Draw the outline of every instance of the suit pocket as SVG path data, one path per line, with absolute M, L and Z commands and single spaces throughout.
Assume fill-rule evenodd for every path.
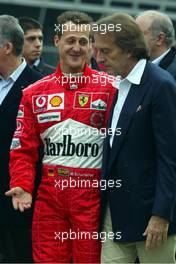
M 149 107 L 147 106 L 141 106 L 141 109 L 140 106 L 138 106 L 138 109 L 137 107 L 135 114 L 134 112 L 133 119 L 135 119 L 141 117 L 144 115 L 148 114 L 149 112 Z

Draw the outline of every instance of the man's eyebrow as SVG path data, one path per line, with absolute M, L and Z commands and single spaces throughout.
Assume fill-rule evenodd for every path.
M 27 36 L 24 38 L 29 39 L 36 39 L 37 38 L 42 39 L 44 37 L 41 35 L 39 36 Z

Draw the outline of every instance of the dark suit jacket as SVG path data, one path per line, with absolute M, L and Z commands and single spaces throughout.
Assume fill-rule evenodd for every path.
M 3 102 L 0 106 L 0 123 L 1 127 L 0 130 L 0 225 L 17 225 L 22 226 L 31 224 L 31 210 L 22 214 L 16 211 L 12 208 L 12 204 L 11 200 L 4 195 L 5 191 L 9 190 L 9 172 L 8 168 L 9 158 L 9 151 L 13 135 L 16 125 L 16 119 L 18 108 L 22 94 L 22 90 L 29 85 L 34 82 L 42 78 L 44 76 L 37 72 L 38 71 L 33 70 L 27 65 L 5 98 Z
M 42 74 L 46 76 L 55 72 L 56 68 L 50 65 L 45 63 L 42 58 L 40 58 L 40 62 L 38 66 L 33 65 L 33 66 L 32 68 L 36 70 Z
M 170 74 L 159 67 L 149 62 L 148 61 L 139 85 L 132 85 L 123 107 L 117 126 L 117 128 L 121 128 L 121 135 L 114 137 L 113 145 L 111 150 L 109 145 L 110 135 L 104 140 L 104 149 L 102 169 L 102 179 L 112 179 L 115 181 L 120 179 L 122 186 L 119 188 L 109 188 L 105 191 L 101 190 L 101 220 L 100 229 L 101 231 L 104 218 L 107 201 L 109 199 L 114 234 L 121 231 L 121 241 L 136 241 L 145 240 L 142 235 L 146 228 L 149 220 L 152 215 L 160 216 L 170 221 L 170 226 L 169 233 L 176 232 L 176 132 L 176 85 L 174 80 Z M 111 116 L 109 122 L 109 127 L 111 123 L 112 111 L 111 109 Z
M 175 80 L 176 78 L 176 48 L 174 47 L 171 48 L 171 49 L 161 61 L 159 65 L 162 68 L 168 71 L 174 78 Z
M 96 70 L 99 71 L 99 67 L 97 62 L 95 58 L 93 57 L 91 57 L 90 61 L 91 65 L 90 66 L 91 68 Z

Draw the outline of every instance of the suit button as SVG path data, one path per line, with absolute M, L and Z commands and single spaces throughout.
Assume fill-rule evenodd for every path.
M 128 188 L 128 190 L 125 191 L 129 193 L 131 192 Z

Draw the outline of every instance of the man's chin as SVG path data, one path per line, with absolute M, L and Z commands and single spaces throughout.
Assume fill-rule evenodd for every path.
M 116 75 L 112 69 L 108 69 L 110 70 L 107 70 L 107 73 L 110 75 Z
M 84 64 L 70 64 L 70 69 L 75 72 L 79 72 L 83 70 L 84 66 Z
M 36 59 L 37 60 L 41 58 L 38 56 L 36 57 L 32 57 L 30 60 L 31 64 L 35 63 Z
M 104 70 L 110 75 L 115 75 L 115 74 L 112 68 L 108 67 Z

